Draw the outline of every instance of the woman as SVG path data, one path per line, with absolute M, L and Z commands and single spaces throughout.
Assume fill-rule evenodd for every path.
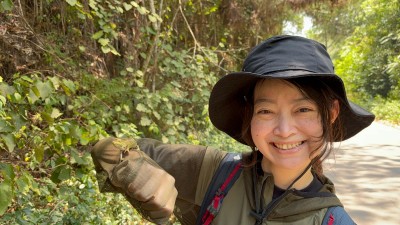
M 254 48 L 247 57 L 241 72 L 228 74 L 219 80 L 212 90 L 209 107 L 210 119 L 215 126 L 238 141 L 251 147 L 252 152 L 244 154 L 242 161 L 244 169 L 227 194 L 219 211 L 212 224 L 308 224 L 322 224 L 328 208 L 342 205 L 334 193 L 334 186 L 322 173 L 321 161 L 328 156 L 332 149 L 332 143 L 350 138 L 369 125 L 374 119 L 373 115 L 348 101 L 342 81 L 334 72 L 332 62 L 324 46 L 317 42 L 302 37 L 290 36 L 276 36 L 265 41 Z M 117 191 L 125 194 L 130 203 L 150 220 L 158 224 L 166 224 L 172 210 L 182 224 L 195 224 L 201 204 L 213 176 L 226 153 L 209 147 L 189 145 L 174 145 L 166 144 L 150 139 L 142 139 L 136 140 L 107 138 L 97 143 L 92 151 L 92 155 L 97 172 L 106 176 L 102 191 Z

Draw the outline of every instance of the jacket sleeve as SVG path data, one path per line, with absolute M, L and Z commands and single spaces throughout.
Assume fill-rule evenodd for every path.
M 159 141 L 152 139 L 144 138 L 137 141 L 137 142 L 141 150 L 147 154 L 151 158 L 163 169 L 175 178 L 175 185 L 178 191 L 178 198 L 182 199 L 191 203 L 196 203 L 196 195 L 202 194 L 196 192 L 198 188 L 202 189 L 207 186 L 220 162 L 227 153 L 207 147 L 198 145 L 178 144 L 165 144 Z
M 135 149 L 141 151 L 155 163 L 169 174 L 175 178 L 175 187 L 178 191 L 178 195 L 176 200 L 174 213 L 182 223 L 186 225 L 195 223 L 202 200 L 213 175 L 226 153 L 218 150 L 203 146 L 182 144 L 165 144 L 157 140 L 144 138 L 136 140 L 130 139 L 117 139 L 111 137 L 100 141 L 92 148 L 91 153 L 96 171 L 101 192 L 117 192 L 124 193 L 125 191 L 112 185 L 109 179 L 114 173 L 115 167 L 120 165 L 122 159 L 125 160 L 135 159 L 134 153 L 130 149 Z M 136 202 L 132 200 L 131 204 L 138 209 Z
M 144 138 L 137 141 L 140 149 L 156 162 L 158 165 L 175 178 L 175 186 L 178 191 L 178 196 L 176 201 L 174 214 L 183 225 L 190 225 L 195 224 L 200 208 L 201 203 L 210 182 L 221 161 L 224 157 L 226 153 L 212 148 L 198 145 L 176 144 L 165 144 L 157 140 Z

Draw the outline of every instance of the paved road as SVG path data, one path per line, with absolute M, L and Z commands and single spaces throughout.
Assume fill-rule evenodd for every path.
M 349 214 L 350 214 L 357 224 L 362 225 L 400 225 L 400 127 L 388 126 L 378 122 L 377 121 L 354 137 L 344 142 L 339 146 L 334 156 L 327 160 L 325 166 L 325 174 L 332 179 L 335 184 L 337 193 Z

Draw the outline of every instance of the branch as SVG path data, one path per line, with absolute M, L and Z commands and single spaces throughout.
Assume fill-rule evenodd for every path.
M 182 5 L 181 0 L 179 0 L 179 11 L 180 11 L 183 18 L 193 39 L 194 40 L 194 44 L 193 57 L 193 59 L 196 53 L 196 48 L 198 45 L 201 50 L 201 47 L 199 43 L 198 43 L 194 34 L 190 26 L 190 25 L 187 20 L 185 15 L 184 14 L 182 9 Z

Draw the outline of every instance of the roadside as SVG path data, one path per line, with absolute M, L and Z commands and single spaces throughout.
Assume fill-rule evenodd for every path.
M 400 128 L 392 126 L 386 125 L 380 122 L 374 122 L 373 124 L 354 137 L 342 143 L 339 147 L 334 156 L 327 160 L 325 164 L 325 173 L 335 184 L 337 194 L 348 212 L 358 225 L 398 225 L 400 221 L 398 215 L 400 208 Z

